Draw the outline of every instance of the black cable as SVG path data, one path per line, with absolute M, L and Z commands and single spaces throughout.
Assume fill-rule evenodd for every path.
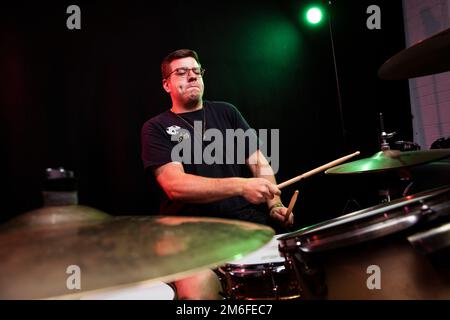
M 331 23 L 331 13 L 330 15 L 331 10 L 328 8 L 327 12 L 329 29 L 330 33 L 330 37 L 331 43 L 335 74 L 337 90 L 338 101 L 340 117 L 340 121 L 342 132 L 344 147 L 347 147 L 347 136 L 345 128 L 345 123 L 344 121 L 343 110 L 341 92 L 338 73 L 336 57 L 334 44 L 332 28 Z M 331 6 L 331 1 L 328 1 L 329 6 Z

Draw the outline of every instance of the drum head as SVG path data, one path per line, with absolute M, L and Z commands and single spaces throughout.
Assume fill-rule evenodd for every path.
M 284 249 L 288 247 L 294 246 L 305 252 L 318 252 L 330 249 L 352 245 L 384 236 L 407 229 L 423 221 L 450 211 L 450 186 L 446 186 L 404 197 L 397 200 L 358 211 L 326 221 L 322 223 L 287 234 L 279 238 L 280 242 L 280 248 Z
M 107 290 L 103 290 L 99 292 L 83 295 L 80 300 L 174 300 L 175 296 L 175 292 L 168 284 L 161 282 L 153 282 L 149 284 L 141 284 L 130 287 L 119 289 Z
M 249 254 L 242 258 L 228 263 L 228 265 L 235 265 L 239 266 L 246 265 L 263 265 L 273 263 L 281 263 L 285 261 L 284 257 L 281 256 L 278 247 L 279 241 L 277 239 L 287 234 L 279 234 L 281 235 L 276 235 L 265 245 L 259 249 Z

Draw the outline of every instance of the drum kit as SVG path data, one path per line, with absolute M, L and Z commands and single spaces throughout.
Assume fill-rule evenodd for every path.
M 206 269 L 213 269 L 220 282 L 223 299 L 242 300 L 277 299 L 282 300 L 305 299 L 450 299 L 450 185 L 442 185 L 432 189 L 413 194 L 404 193 L 401 197 L 282 235 L 275 235 L 271 228 L 253 223 L 212 218 L 155 216 L 111 216 L 99 210 L 79 205 L 49 206 L 26 213 L 0 226 L 0 299 L 177 299 L 176 289 L 171 283 Z M 386 79 L 402 79 L 450 70 L 450 28 L 407 49 L 387 61 L 379 70 L 379 77 Z M 368 158 L 337 165 L 327 169 L 327 175 L 363 175 L 367 173 L 393 172 L 441 160 L 450 157 L 450 149 L 418 150 L 410 143 L 408 149 L 392 150 L 387 142 L 388 135 L 382 126 L 381 151 Z M 297 181 L 309 175 L 305 174 L 294 179 Z

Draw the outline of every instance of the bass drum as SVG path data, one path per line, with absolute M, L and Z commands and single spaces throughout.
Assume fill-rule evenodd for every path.
M 279 239 L 280 252 L 294 265 L 297 273 L 302 280 L 303 297 L 314 299 L 450 299 L 450 185 L 406 197 L 390 202 L 355 212 L 287 234 Z

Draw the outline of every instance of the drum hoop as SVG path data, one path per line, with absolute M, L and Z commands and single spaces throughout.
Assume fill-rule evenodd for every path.
M 226 268 L 228 272 L 233 272 L 236 270 L 256 271 L 255 272 L 262 270 L 260 271 L 276 268 L 280 266 L 284 266 L 285 262 L 286 261 L 280 261 L 278 262 L 272 262 L 257 264 L 235 264 L 229 263 L 222 267 L 222 268 Z
M 417 251 L 423 254 L 430 254 L 446 248 L 450 247 L 450 221 L 449 223 L 443 224 L 428 230 L 417 233 L 412 235 L 408 237 L 408 240 Z
M 420 217 L 417 215 L 411 215 L 409 216 L 401 217 L 384 221 L 355 230 L 351 230 L 332 236 L 328 236 L 315 241 L 305 242 L 298 244 L 303 252 L 318 252 L 340 247 L 350 244 L 358 243 L 370 240 L 391 234 L 403 230 L 416 224 Z
M 279 238 L 281 251 L 301 250 L 303 252 L 318 252 L 341 247 L 352 245 L 384 236 L 405 230 L 417 224 L 426 217 L 432 218 L 443 213 L 439 212 L 450 204 L 450 187 L 445 187 L 432 190 L 414 195 L 414 198 L 406 200 L 400 199 L 393 204 L 377 206 L 375 211 L 370 208 L 319 224 L 308 229 L 304 232 L 300 231 L 296 233 Z M 375 215 L 377 220 L 372 219 Z M 395 210 L 401 208 L 401 211 Z
M 279 241 L 283 241 L 309 235 L 349 223 L 364 220 L 380 214 L 407 206 L 417 202 L 438 196 L 450 191 L 450 186 L 446 186 L 414 194 L 412 199 L 407 199 L 403 198 L 395 200 L 387 204 L 382 204 L 367 208 L 354 212 L 323 222 L 299 230 L 285 235 L 285 236 L 278 238 Z
M 243 265 L 240 269 L 239 265 L 235 265 L 231 269 L 227 266 L 219 268 L 219 269 L 223 274 L 241 278 L 248 277 L 260 277 L 263 275 L 269 276 L 280 272 L 280 268 L 284 271 L 286 268 L 283 262 L 278 263 L 273 263 L 257 265 L 258 264 L 252 265 Z

